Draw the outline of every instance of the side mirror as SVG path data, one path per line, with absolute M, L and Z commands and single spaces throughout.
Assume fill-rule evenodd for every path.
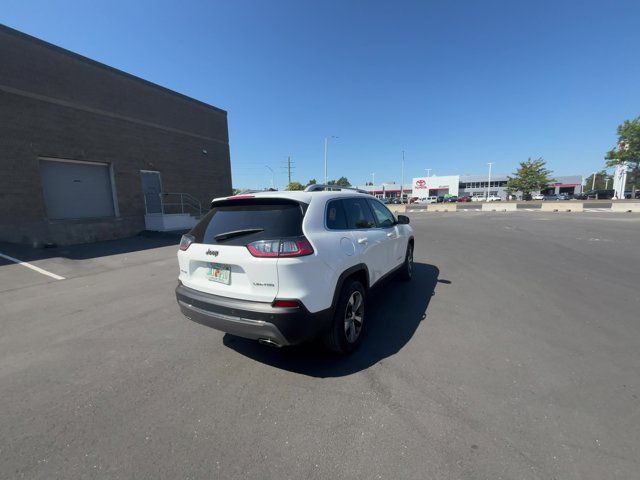
M 409 224 L 410 222 L 410 218 L 404 215 L 398 215 L 397 218 L 398 224 Z

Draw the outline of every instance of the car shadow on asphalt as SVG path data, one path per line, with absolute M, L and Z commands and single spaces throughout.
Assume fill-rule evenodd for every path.
M 345 376 L 361 371 L 398 352 L 410 341 L 420 324 L 425 319 L 430 300 L 434 296 L 437 283 L 451 283 L 446 280 L 439 280 L 439 269 L 435 266 L 423 263 L 414 263 L 414 278 L 409 282 L 402 282 L 393 278 L 373 288 L 369 295 L 367 322 L 362 343 L 356 351 L 345 357 L 328 352 L 319 342 L 279 349 L 263 345 L 255 341 L 226 334 L 223 339 L 224 345 L 231 349 L 256 361 L 281 369 L 305 375 L 324 378 Z

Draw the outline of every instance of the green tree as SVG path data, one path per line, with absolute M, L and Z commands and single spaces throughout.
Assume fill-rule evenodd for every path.
M 295 191 L 304 190 L 305 186 L 304 186 L 299 182 L 294 181 L 289 183 L 286 189 L 287 190 L 291 191 Z
M 520 166 L 513 177 L 508 177 L 507 187 L 506 188 L 507 192 L 512 194 L 518 192 L 522 192 L 524 196 L 531 194 L 531 192 L 541 190 L 547 187 L 553 180 L 549 176 L 552 172 L 546 168 L 546 162 L 541 157 L 533 161 L 530 157 L 526 162 L 520 162 Z
M 334 183 L 337 185 L 343 187 L 350 187 L 351 185 L 350 183 L 346 177 L 342 176 Z
M 605 157 L 607 167 L 614 167 L 626 163 L 630 171 L 629 180 L 627 185 L 630 185 L 634 191 L 640 188 L 640 116 L 632 120 L 625 120 L 623 124 L 619 125 L 617 129 L 618 141 L 618 146 L 608 152 Z
M 594 174 L 592 174 L 586 178 L 584 183 L 583 190 L 588 191 L 594 189 L 598 190 L 601 189 L 612 188 L 613 184 L 613 175 L 609 174 L 604 169 L 599 172 L 595 172 L 595 186 L 596 187 L 592 188 L 594 184 L 593 180 Z
M 315 178 L 308 180 L 307 186 L 312 185 L 316 185 L 317 183 L 317 182 Z

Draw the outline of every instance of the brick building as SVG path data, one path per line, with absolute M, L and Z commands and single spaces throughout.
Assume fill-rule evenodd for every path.
M 213 197 L 231 194 L 231 180 L 227 118 L 224 111 L 1 25 L 0 26 L 0 240 L 38 245 L 81 243 L 133 235 L 145 229 L 171 229 L 190 222 Z

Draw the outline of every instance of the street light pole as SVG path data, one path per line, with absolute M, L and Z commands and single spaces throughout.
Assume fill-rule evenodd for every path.
M 372 179 L 372 186 L 375 185 L 375 172 L 373 172 L 371 173 Z
M 325 137 L 324 148 L 324 185 L 328 184 L 327 183 L 327 159 L 328 141 L 328 137 Z
M 487 194 L 486 198 L 487 200 L 490 193 L 490 188 L 491 176 L 492 166 L 493 162 L 488 162 L 489 168 L 489 173 L 487 185 Z
M 403 149 L 402 152 L 401 173 L 401 180 L 400 199 L 401 203 L 404 203 L 403 199 L 404 191 L 404 170 L 405 152 Z
M 425 169 L 425 170 L 427 173 L 427 177 L 431 176 L 430 175 L 430 171 L 433 169 L 428 168 L 430 169 Z
M 327 161 L 328 147 L 328 143 L 330 138 L 339 138 L 336 136 L 331 135 L 333 136 L 329 136 L 325 137 L 324 148 L 324 183 L 326 186 L 328 182 L 327 171 Z
M 271 172 L 271 188 L 274 188 L 274 172 L 272 168 L 270 166 L 266 165 L 265 165 Z
M 595 186 L 596 174 L 597 176 L 596 172 L 593 172 L 592 185 L 592 190 L 595 190 Z

